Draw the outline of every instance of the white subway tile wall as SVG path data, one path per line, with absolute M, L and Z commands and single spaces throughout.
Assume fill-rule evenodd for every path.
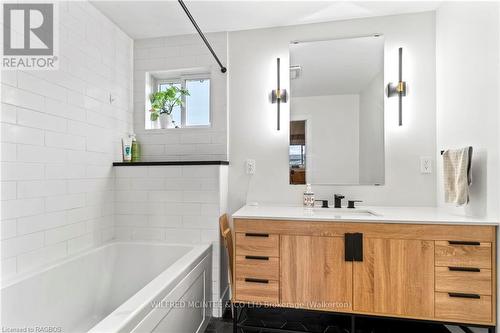
M 59 2 L 60 69 L 56 71 L 2 71 L 1 126 L 1 225 L 2 277 L 8 278 L 51 263 L 67 256 L 98 245 L 113 238 L 113 175 L 112 162 L 121 159 L 120 139 L 132 130 L 133 112 L 133 41 L 108 19 L 87 2 Z M 110 105 L 110 95 L 115 99 Z
M 143 160 L 153 161 L 168 160 L 226 160 L 228 155 L 227 132 L 228 117 L 227 106 L 227 73 L 223 74 L 209 51 L 205 46 L 198 35 L 190 35 L 134 40 L 134 129 L 141 146 Z M 152 130 L 145 130 L 145 96 L 146 73 L 152 71 L 163 71 L 194 68 L 208 68 L 210 72 L 211 84 L 211 104 L 212 124 L 210 128 L 158 129 Z M 227 61 L 227 33 L 208 33 L 207 38 L 224 65 Z
M 227 166 L 153 166 L 115 167 L 115 238 L 122 240 L 150 240 L 192 244 L 209 243 L 213 244 L 213 267 L 212 278 L 213 301 L 219 301 L 223 295 L 228 284 L 220 281 L 226 281 L 223 256 L 221 259 L 221 242 L 218 222 L 219 216 L 226 212 L 227 200 Z M 221 308 L 214 308 L 213 316 L 221 316 Z

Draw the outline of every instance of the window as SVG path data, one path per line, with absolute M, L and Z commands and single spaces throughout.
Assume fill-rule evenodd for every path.
M 176 125 L 177 126 L 182 128 L 191 127 L 207 127 L 211 125 L 210 100 L 210 79 L 205 76 L 200 77 L 189 76 L 191 77 L 183 77 L 176 79 L 160 79 L 156 80 L 156 91 L 163 91 L 167 89 L 171 86 L 175 86 L 179 88 L 187 89 L 189 93 L 189 96 L 183 96 L 183 105 L 175 107 L 172 113 L 172 118 Z
M 289 148 L 289 162 L 291 167 L 304 167 L 305 165 L 305 160 L 306 156 L 305 149 L 306 149 L 305 145 L 290 145 Z
M 210 81 L 207 79 L 203 79 L 199 80 L 186 80 L 185 85 L 186 89 L 189 91 L 190 95 L 186 97 L 185 107 L 186 109 L 186 120 L 185 122 L 186 126 L 205 126 L 210 125 Z

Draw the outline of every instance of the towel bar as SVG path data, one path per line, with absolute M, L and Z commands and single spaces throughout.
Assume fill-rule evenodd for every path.
M 472 146 L 469 146 L 469 154 L 472 154 Z M 442 156 L 444 154 L 445 150 L 441 150 L 440 153 Z

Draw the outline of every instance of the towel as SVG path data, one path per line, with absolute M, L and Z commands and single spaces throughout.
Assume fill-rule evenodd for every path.
M 465 148 L 449 150 L 444 151 L 443 156 L 444 180 L 444 186 L 445 202 L 454 204 L 460 206 L 467 204 L 469 201 L 469 187 L 471 183 L 471 173 L 472 147 L 467 147 Z

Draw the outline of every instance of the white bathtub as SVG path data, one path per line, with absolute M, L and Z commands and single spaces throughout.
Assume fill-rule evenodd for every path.
M 203 332 L 211 316 L 211 310 L 207 304 L 211 299 L 211 245 L 194 246 L 174 245 L 157 243 L 117 242 L 102 246 L 25 277 L 6 283 L 1 290 L 1 320 L 2 332 L 12 331 L 39 332 L 67 332 L 71 333 L 84 332 L 160 332 L 185 333 Z

